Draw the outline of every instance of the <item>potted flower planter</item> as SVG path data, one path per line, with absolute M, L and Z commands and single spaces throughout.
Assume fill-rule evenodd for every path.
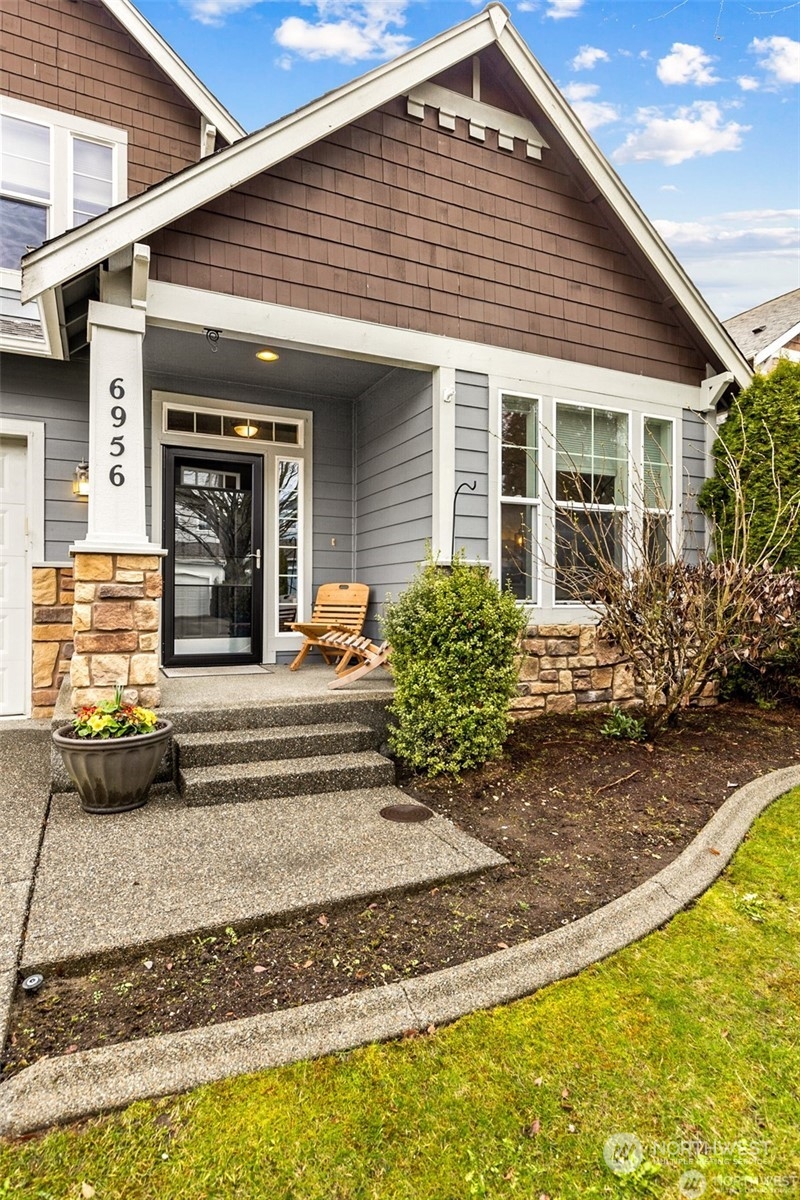
M 158 720 L 153 711 L 121 703 L 121 692 L 118 688 L 115 700 L 82 709 L 71 726 L 65 726 L 53 732 L 53 740 L 78 791 L 84 811 L 97 814 L 123 812 L 142 806 L 171 738 L 172 724 L 167 720 Z

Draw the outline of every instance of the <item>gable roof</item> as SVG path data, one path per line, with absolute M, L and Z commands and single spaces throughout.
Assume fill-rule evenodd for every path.
M 160 68 L 193 106 L 216 128 L 218 133 L 230 144 L 245 136 L 246 131 L 220 103 L 139 11 L 133 5 L 130 0 L 98 0 L 102 5 Z
M 495 1 L 479 14 L 210 157 L 203 159 L 77 229 L 71 230 L 27 255 L 23 261 L 23 300 L 33 300 L 133 243 L 139 241 L 316 142 L 490 46 L 496 45 L 539 107 L 556 128 L 595 189 L 618 215 L 636 246 L 664 286 L 664 300 L 677 301 L 713 356 L 745 387 L 752 374 L 742 354 L 562 96 L 509 21 L 508 11 Z M 107 4 L 127 3 L 127 0 L 102 0 Z
M 800 332 L 800 289 L 796 289 L 743 312 L 724 322 L 725 327 L 734 339 L 746 358 L 757 363 L 766 360 Z

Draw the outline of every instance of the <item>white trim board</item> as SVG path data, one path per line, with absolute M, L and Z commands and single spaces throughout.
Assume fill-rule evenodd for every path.
M 45 464 L 45 422 L 0 416 L 0 436 L 26 441 L 26 536 L 25 605 L 28 613 L 32 613 L 32 567 L 44 562 L 45 534 L 44 518 Z M 31 713 L 33 676 L 32 663 L 32 644 L 33 634 L 31 624 L 28 620 L 25 625 L 26 634 L 25 659 L 29 665 L 25 676 L 23 699 L 23 711 L 26 716 Z M 12 720 L 16 717 L 10 714 L 7 719 Z
M 755 355 L 753 360 L 755 367 L 767 361 L 772 357 L 780 352 L 786 344 L 796 338 L 800 332 L 800 321 L 783 332 Z M 796 356 L 796 352 L 787 352 L 787 356 Z
M 559 131 L 577 161 L 626 226 L 641 251 L 664 282 L 666 294 L 675 297 L 709 347 L 743 387 L 753 378 L 746 360 L 562 96 L 512 26 L 504 6 L 492 2 L 487 9 L 434 39 L 211 157 L 205 159 L 95 220 L 82 230 L 62 237 L 26 257 L 23 274 L 23 297 L 30 300 L 128 245 L 145 237 L 333 132 L 401 95 L 495 43 L 542 110 Z
M 221 336 L 260 341 L 268 328 L 272 344 L 395 366 L 430 371 L 441 367 L 500 376 L 519 385 L 534 378 L 541 387 L 575 388 L 592 394 L 674 408 L 697 406 L 700 396 L 699 387 L 477 343 L 231 296 L 151 280 L 148 291 L 148 324 L 199 333 L 210 326 L 223 331 Z

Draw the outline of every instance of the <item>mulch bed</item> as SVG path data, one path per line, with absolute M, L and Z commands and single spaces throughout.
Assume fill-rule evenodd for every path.
M 800 762 L 800 710 L 789 708 L 765 712 L 739 703 L 693 713 L 653 746 L 612 740 L 601 735 L 602 716 L 536 718 L 515 724 L 502 760 L 456 780 L 401 780 L 411 798 L 426 804 L 505 856 L 509 863 L 475 878 L 421 891 L 307 913 L 280 924 L 218 931 L 51 972 L 40 993 L 18 996 L 4 1053 L 3 1078 L 39 1058 L 283 1009 L 430 972 L 508 947 L 573 921 L 642 883 L 669 863 L 687 845 L 734 788 L 772 769 Z

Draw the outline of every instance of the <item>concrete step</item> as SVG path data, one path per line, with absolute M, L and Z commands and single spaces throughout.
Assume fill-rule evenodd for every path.
M 371 727 L 350 722 L 337 722 L 324 724 L 221 731 L 213 733 L 177 734 L 174 739 L 179 770 L 227 764 L 255 762 L 349 753 L 376 749 L 380 743 L 379 734 Z
M 331 791 L 344 791 L 385 786 L 395 782 L 394 764 L 373 750 L 361 752 L 188 768 L 179 772 L 179 789 L 186 805 L 193 806 L 234 803 Z
M 284 728 L 288 726 L 311 726 L 343 722 L 370 726 L 385 736 L 389 698 L 368 693 L 345 695 L 341 692 L 332 691 L 312 699 L 295 699 L 290 696 L 278 701 L 244 701 L 237 705 L 204 706 L 199 704 L 195 707 L 185 709 L 172 707 L 166 704 L 159 710 L 159 715 L 172 720 L 175 734 L 196 733 L 215 734 L 222 731 L 238 731 L 244 729 Z

